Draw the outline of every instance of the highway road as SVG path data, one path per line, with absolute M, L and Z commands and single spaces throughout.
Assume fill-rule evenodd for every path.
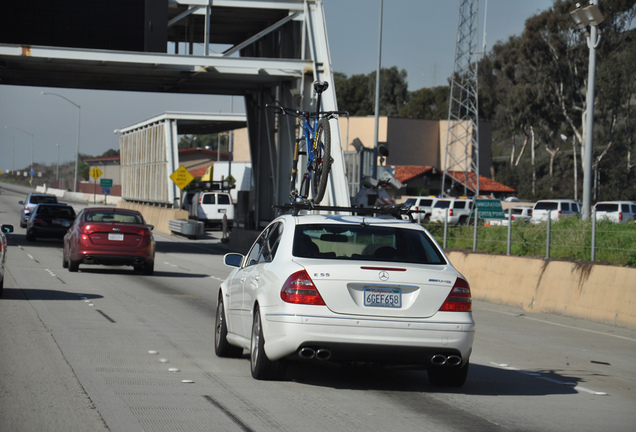
M 17 219 L 23 194 L 2 188 L 0 196 L 0 223 L 14 223 L 15 233 L 9 236 L 8 266 L 4 294 L 0 302 L 0 431 L 366 431 L 632 431 L 636 422 L 636 329 L 619 328 L 556 315 L 526 314 L 517 308 L 481 302 L 473 304 L 477 330 L 468 381 L 461 389 L 443 389 L 431 386 L 424 371 L 360 367 L 336 368 L 321 364 L 299 363 L 292 366 L 283 382 L 264 382 L 251 379 L 248 359 L 221 359 L 214 355 L 213 338 L 217 288 L 230 270 L 221 263 L 227 247 L 220 242 L 220 232 L 209 232 L 205 239 L 195 240 L 155 233 L 158 249 L 154 276 L 143 276 L 126 267 L 81 266 L 77 274 L 62 268 L 62 242 L 54 240 L 27 242 Z

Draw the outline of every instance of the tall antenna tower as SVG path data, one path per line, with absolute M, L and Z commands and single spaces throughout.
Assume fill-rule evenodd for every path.
M 479 152 L 478 129 L 478 71 L 477 32 L 478 0 L 460 0 L 458 29 L 454 70 L 451 83 L 447 132 L 445 150 L 443 158 L 442 196 L 447 196 L 453 189 L 457 189 L 457 183 L 463 185 L 463 193 L 468 195 L 468 189 L 474 191 L 475 195 L 479 195 Z

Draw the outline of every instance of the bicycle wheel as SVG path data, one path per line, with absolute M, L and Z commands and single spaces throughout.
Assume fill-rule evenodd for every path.
M 330 125 L 328 119 L 323 118 L 319 120 L 316 130 L 315 141 L 315 150 L 316 156 L 312 165 L 311 170 L 313 202 L 317 204 L 321 202 L 325 193 L 329 174 L 333 160 L 331 156 L 331 134 Z

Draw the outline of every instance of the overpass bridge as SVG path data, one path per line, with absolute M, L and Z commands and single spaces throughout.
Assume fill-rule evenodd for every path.
M 165 93 L 229 95 L 243 97 L 247 122 L 250 152 L 254 170 L 255 217 L 257 224 L 270 220 L 274 216 L 272 206 L 287 203 L 296 122 L 288 119 L 277 124 L 272 113 L 266 110 L 265 105 L 273 102 L 303 110 L 315 110 L 316 99 L 313 93 L 313 81 L 322 80 L 334 84 L 322 0 L 144 0 L 133 2 L 126 0 L 105 0 L 93 3 L 96 10 L 86 10 L 82 0 L 70 0 L 61 5 L 50 6 L 46 9 L 17 1 L 4 6 L 0 26 L 0 84 L 11 85 Z M 332 123 L 332 156 L 334 160 L 324 203 L 329 205 L 350 206 L 339 127 Z M 144 154 L 143 163 L 164 165 L 155 175 L 167 177 L 179 167 L 172 148 L 167 148 L 152 161 Z M 323 94 L 321 110 L 337 110 L 335 89 L 332 84 Z M 172 207 L 179 191 L 163 179 L 170 189 L 163 205 Z

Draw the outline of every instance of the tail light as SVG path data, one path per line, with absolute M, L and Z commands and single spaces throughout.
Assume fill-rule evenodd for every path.
M 453 215 L 453 210 L 451 207 L 449 210 L 449 217 L 452 217 Z
M 447 311 L 468 312 L 472 311 L 472 303 L 470 289 L 468 282 L 462 278 L 458 277 L 449 295 L 439 310 L 440 311 Z
M 618 215 L 618 220 L 621 221 L 623 220 L 623 216 L 622 212 L 619 212 Z
M 148 237 L 151 235 L 150 230 L 151 229 L 145 228 L 140 228 L 134 232 L 135 234 L 141 237 Z
M 81 235 L 89 235 L 96 231 L 95 230 L 93 226 L 89 224 L 82 226 L 79 231 Z
M 287 280 L 282 287 L 280 295 L 282 300 L 288 303 L 316 305 L 325 305 L 323 300 L 313 282 L 305 270 L 302 270 L 292 274 Z

